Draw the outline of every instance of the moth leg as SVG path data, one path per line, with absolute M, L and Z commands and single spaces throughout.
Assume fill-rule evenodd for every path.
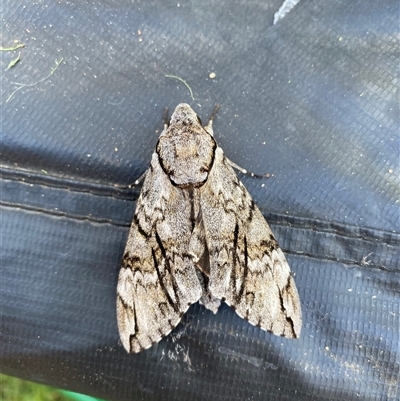
M 269 178 L 275 176 L 272 174 L 268 174 L 270 173 L 265 174 L 261 174 L 261 175 L 250 172 L 243 168 L 238 165 L 227 158 L 225 158 L 227 162 L 232 168 L 236 169 L 242 173 L 249 176 L 257 178 Z
M 128 186 L 124 185 L 114 184 L 114 187 L 121 189 L 130 189 L 139 184 L 143 181 L 146 175 L 147 171 L 146 169 L 132 184 L 126 185 Z
M 146 171 L 139 176 L 135 181 L 133 185 L 134 186 L 135 186 L 142 182 L 146 176 L 146 174 L 148 170 L 146 168 Z

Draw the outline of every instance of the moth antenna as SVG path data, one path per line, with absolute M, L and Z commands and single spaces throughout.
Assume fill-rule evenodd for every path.
M 216 115 L 220 107 L 220 105 L 218 104 L 216 104 L 212 113 L 210 117 L 209 116 L 208 125 L 212 125 L 212 122 Z
M 226 158 L 227 161 L 230 166 L 239 171 L 243 174 L 253 177 L 258 178 L 270 178 L 275 176 L 272 174 L 267 173 L 265 174 L 256 174 L 245 169 L 230 160 L 231 159 Z
M 169 127 L 170 122 L 168 118 L 168 107 L 165 107 L 164 110 L 163 115 L 164 129 L 168 127 Z
M 219 104 L 216 104 L 212 113 L 210 117 L 206 126 L 204 126 L 205 131 L 209 133 L 212 136 L 214 136 L 212 127 L 213 121 L 220 106 Z

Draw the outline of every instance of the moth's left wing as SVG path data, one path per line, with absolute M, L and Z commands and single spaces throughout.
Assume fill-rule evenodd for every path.
M 235 309 L 238 314 L 252 324 L 276 334 L 291 338 L 299 337 L 302 323 L 300 303 L 298 293 L 287 262 L 267 223 L 246 189 L 237 177 L 219 146 L 216 150 L 214 163 L 206 183 L 200 189 L 200 200 L 201 216 L 204 226 L 204 236 L 210 261 L 209 288 L 212 295 L 223 300 Z M 196 241 L 192 239 L 191 251 L 195 256 L 197 251 Z
M 177 325 L 191 304 L 199 300 L 203 292 L 191 255 L 187 252 L 192 226 L 192 215 L 195 204 L 189 193 L 172 185 L 169 179 L 160 166 L 158 155 L 154 152 L 150 168 L 147 171 L 130 231 L 118 280 L 117 295 L 117 318 L 121 340 L 127 352 L 138 352 L 149 347 L 166 335 Z

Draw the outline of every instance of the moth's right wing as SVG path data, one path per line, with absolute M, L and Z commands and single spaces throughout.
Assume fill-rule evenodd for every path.
M 302 323 L 300 300 L 289 266 L 267 223 L 246 189 L 234 172 L 229 162 L 225 157 L 221 148 L 217 148 L 213 166 L 206 183 L 200 189 L 200 206 L 204 230 L 195 230 L 190 248 L 195 260 L 205 253 L 209 258 L 209 289 L 212 296 L 218 299 L 222 299 L 236 310 L 239 315 L 258 327 L 289 338 L 299 337 Z
M 138 352 L 149 347 L 171 332 L 191 304 L 199 300 L 204 290 L 199 280 L 191 257 L 187 252 L 192 226 L 193 200 L 187 192 L 172 185 L 169 179 L 160 166 L 158 155 L 154 153 L 141 190 L 125 250 L 117 287 L 117 317 L 120 336 L 123 345 L 128 352 Z

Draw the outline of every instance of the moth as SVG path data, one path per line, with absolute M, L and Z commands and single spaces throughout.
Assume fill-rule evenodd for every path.
M 299 338 L 302 322 L 301 309 L 298 293 L 286 259 L 263 216 L 246 189 L 233 170 L 236 165 L 226 158 L 222 150 L 215 141 L 212 127 L 213 115 L 207 125 L 203 127 L 200 119 L 188 104 L 179 104 L 161 133 L 149 167 L 144 176 L 144 180 L 130 230 L 119 275 L 117 289 L 117 318 L 121 342 L 128 353 L 136 353 L 148 348 L 168 334 L 175 328 L 190 305 L 198 301 L 216 314 L 222 300 L 233 308 L 238 315 L 257 327 L 288 338 Z

